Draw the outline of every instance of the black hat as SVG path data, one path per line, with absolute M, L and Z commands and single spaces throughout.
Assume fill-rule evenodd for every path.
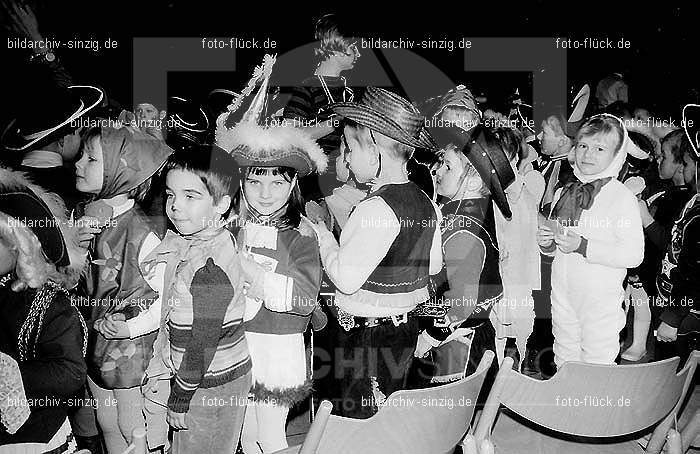
M 57 266 L 66 266 L 70 264 L 69 253 L 60 226 L 60 222 L 54 215 L 46 203 L 28 186 L 28 182 L 22 174 L 0 167 L 0 212 L 4 213 L 25 225 L 36 235 L 47 258 Z
M 512 214 L 506 197 L 505 190 L 515 179 L 515 174 L 508 158 L 501 146 L 498 137 L 487 128 L 479 124 L 468 132 L 456 127 L 432 128 L 431 132 L 441 146 L 453 145 L 467 157 L 479 174 L 482 180 L 491 193 L 494 202 L 506 218 L 510 218 Z
M 78 129 L 70 126 L 73 122 L 98 105 L 103 97 L 103 92 L 97 87 L 86 85 L 73 85 L 66 87 L 59 87 L 54 84 L 47 83 L 28 94 L 29 100 L 21 106 L 19 115 L 8 124 L 3 133 L 0 142 L 4 148 L 14 151 L 21 151 L 26 150 L 33 145 L 48 138 L 59 139 L 59 131 L 64 131 L 68 128 Z
M 687 137 L 689 140 L 696 160 L 700 159 L 700 104 L 686 104 L 682 110 L 682 125 Z
M 206 135 L 210 126 L 209 118 L 202 108 L 202 107 L 192 101 L 182 97 L 177 96 L 169 97 L 168 106 L 168 114 L 167 129 L 169 139 L 174 136 L 196 145 L 203 144 L 206 140 Z

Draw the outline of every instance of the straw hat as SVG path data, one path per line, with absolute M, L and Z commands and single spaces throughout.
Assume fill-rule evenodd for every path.
M 331 109 L 336 113 L 395 140 L 399 142 L 416 148 L 435 149 L 437 146 L 425 127 L 425 118 L 409 101 L 396 94 L 384 89 L 373 87 L 368 87 L 359 103 L 342 102 L 330 105 Z

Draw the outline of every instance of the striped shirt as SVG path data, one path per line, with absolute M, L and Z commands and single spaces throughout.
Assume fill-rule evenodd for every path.
M 208 233 L 206 237 L 184 238 L 170 231 L 154 253 L 168 254 L 168 265 L 166 271 L 166 289 L 164 293 L 161 326 L 167 333 L 168 345 L 160 345 L 161 353 L 175 375 L 167 407 L 181 414 L 188 410 L 190 400 L 198 388 L 211 388 L 233 381 L 250 371 L 251 363 L 244 335 L 243 318 L 245 305 L 241 287 L 241 269 L 233 238 L 226 229 Z

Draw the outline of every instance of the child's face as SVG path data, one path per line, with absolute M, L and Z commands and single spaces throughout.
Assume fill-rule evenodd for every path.
M 662 152 L 659 161 L 659 175 L 661 179 L 668 180 L 672 179 L 675 174 L 682 171 L 683 163 L 679 163 L 675 161 L 674 157 L 671 151 L 671 144 L 667 143 L 664 143 L 661 148 Z
M 140 125 L 150 125 L 155 124 L 155 120 L 162 120 L 167 112 L 163 111 L 159 111 L 154 105 L 147 103 L 137 104 L 137 106 L 134 113 L 139 124 Z
M 557 135 L 554 129 L 547 121 L 543 121 L 542 126 L 542 132 L 541 147 L 542 153 L 548 156 L 555 155 L 560 145 L 561 137 Z
M 464 166 L 453 146 L 445 150 L 442 164 L 436 169 L 436 190 L 439 195 L 445 196 L 451 198 L 455 196 L 459 191 L 460 187 L 460 178 L 464 170 Z
M 360 130 L 346 126 L 344 129 L 344 136 L 347 143 L 346 158 L 349 168 L 353 173 L 358 182 L 363 183 L 370 181 L 375 175 L 378 162 L 376 154 L 363 145 L 361 141 L 361 134 L 370 135 L 367 129 Z M 371 137 L 364 137 L 364 142 L 371 141 Z
M 613 131 L 608 133 L 599 133 L 592 135 L 580 137 L 576 146 L 575 157 L 575 164 L 584 175 L 594 175 L 600 173 L 610 165 L 614 158 L 619 139 Z
M 274 175 L 271 171 L 261 175 L 250 172 L 244 182 L 244 189 L 247 201 L 260 213 L 264 215 L 272 214 L 284 206 L 287 202 L 292 189 L 291 182 L 287 181 L 282 174 Z
M 697 161 L 694 160 L 690 153 L 686 153 L 684 156 L 684 165 L 683 169 L 684 183 L 686 184 L 690 184 L 695 182 Z
M 84 144 L 81 157 L 76 163 L 76 189 L 81 192 L 86 193 L 97 194 L 102 190 L 104 172 L 103 155 L 100 139 L 96 137 Z
M 227 211 L 231 201 L 229 196 L 224 196 L 220 202 L 216 205 L 213 198 L 199 176 L 191 172 L 180 169 L 173 169 L 168 172 L 166 178 L 166 214 L 180 234 L 189 235 L 200 232 L 210 227 L 219 225 L 222 215 Z

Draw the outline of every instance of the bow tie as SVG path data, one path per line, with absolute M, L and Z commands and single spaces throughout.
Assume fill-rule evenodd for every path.
M 588 183 L 584 183 L 578 180 L 567 183 L 563 188 L 561 195 L 554 208 L 553 213 L 555 217 L 561 221 L 564 225 L 575 226 L 580 219 L 581 214 L 583 210 L 590 209 L 596 196 L 604 186 L 613 178 L 609 177 L 592 181 Z

